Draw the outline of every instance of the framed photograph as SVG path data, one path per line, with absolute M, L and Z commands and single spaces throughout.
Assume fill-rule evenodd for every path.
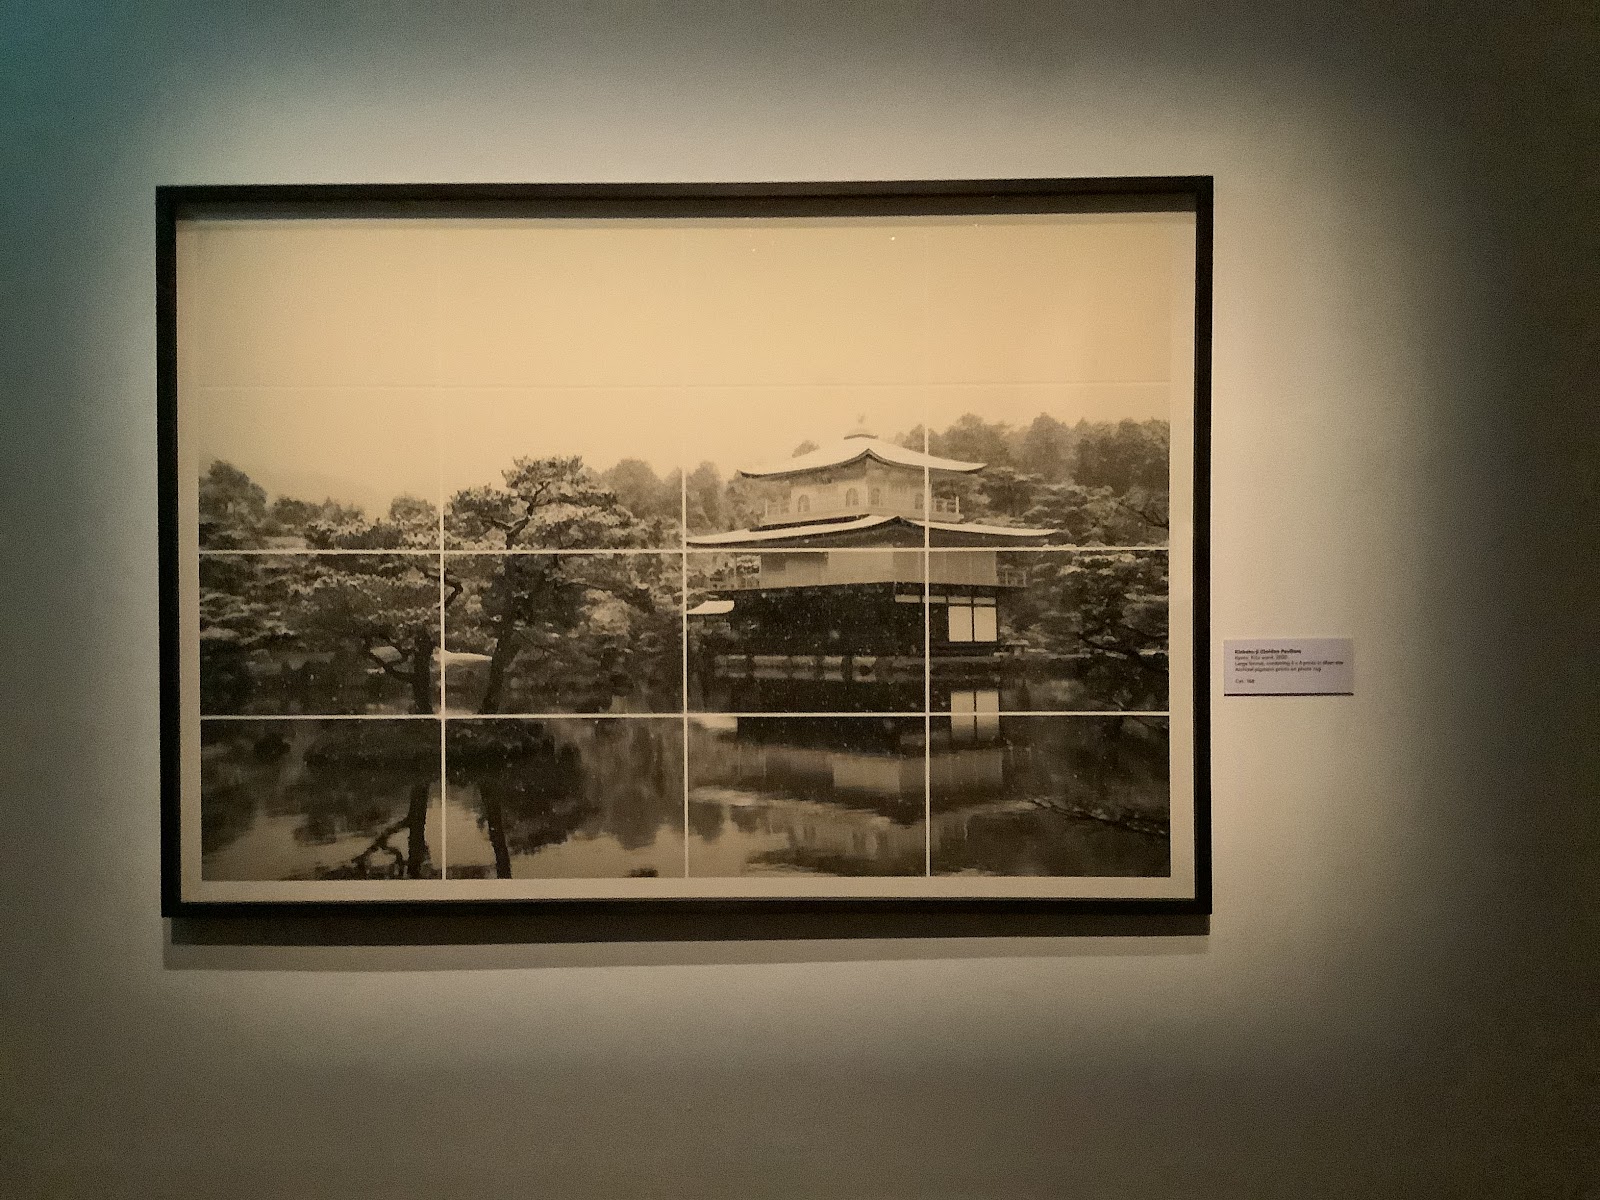
M 525 906 L 786 906 L 1209 913 L 1207 558 L 1211 181 L 1185 178 L 726 185 L 201 186 L 158 190 L 164 913 L 173 916 Z

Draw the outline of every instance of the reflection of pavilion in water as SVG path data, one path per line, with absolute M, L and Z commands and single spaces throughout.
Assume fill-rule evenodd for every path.
M 928 785 L 940 796 L 975 795 L 985 803 L 1003 793 L 1004 767 L 997 693 L 953 693 L 954 712 L 933 718 L 931 753 L 924 757 L 930 731 L 921 717 L 819 717 L 755 716 L 694 718 L 694 726 L 701 734 L 691 757 L 697 796 L 737 804 L 741 795 L 766 800 L 779 799 L 875 812 L 906 824 L 924 818 Z
M 928 674 L 940 702 L 948 691 L 997 687 L 1014 649 L 999 639 L 1005 592 L 1023 586 L 1023 577 L 999 561 L 999 549 L 1040 545 L 1053 530 L 964 522 L 956 498 L 934 495 L 935 483 L 981 472 L 985 464 L 941 458 L 884 442 L 860 429 L 834 444 L 782 462 L 738 471 L 772 489 L 763 517 L 756 527 L 688 538 L 694 550 L 727 552 L 708 573 L 705 599 L 692 609 L 691 690 L 703 711 L 921 711 Z
M 1164 718 L 1001 716 L 993 691 L 952 693 L 953 712 L 926 717 L 850 716 L 815 717 L 739 716 L 693 718 L 691 725 L 690 830 L 700 839 L 703 862 L 691 864 L 693 874 L 805 870 L 842 874 L 917 874 L 926 829 L 935 873 L 970 871 L 993 874 L 1159 874 L 1167 869 L 1167 740 Z M 745 836 L 739 847 L 726 846 L 729 825 Z
M 811 873 L 835 875 L 921 875 L 925 865 L 924 724 L 922 717 L 696 717 L 691 724 L 689 822 L 692 835 L 691 872 L 700 875 L 726 874 Z

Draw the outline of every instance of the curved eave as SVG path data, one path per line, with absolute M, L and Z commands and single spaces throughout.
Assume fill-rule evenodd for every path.
M 1052 529 L 998 526 L 970 523 L 924 522 L 896 516 L 871 516 L 855 520 L 751 530 L 687 537 L 686 542 L 690 548 L 716 550 L 773 550 L 793 548 L 866 547 L 914 550 L 925 543 L 940 548 L 964 547 L 987 548 L 1040 545 L 1057 531 Z
M 779 548 L 785 545 L 805 543 L 820 537 L 851 535 L 893 524 L 900 519 L 892 516 L 870 516 L 851 520 L 801 525 L 780 526 L 764 529 L 745 529 L 722 533 L 687 537 L 686 542 L 691 548 L 726 549 L 760 546 Z
M 995 537 L 1002 540 L 1034 540 L 1047 537 L 1058 531 L 1054 529 L 1030 527 L 994 526 L 975 522 L 968 523 L 930 522 L 913 522 L 933 532 Z
M 815 471 L 843 467 L 871 458 L 882 465 L 949 474 L 968 474 L 982 470 L 986 464 L 941 458 L 904 448 L 890 447 L 881 450 L 874 446 L 857 449 L 848 446 L 827 450 L 820 450 L 781 462 L 738 468 L 736 474 L 751 478 L 778 478 L 807 474 Z

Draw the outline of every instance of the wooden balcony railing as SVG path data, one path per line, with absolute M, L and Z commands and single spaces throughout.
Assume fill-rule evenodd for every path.
M 813 499 L 804 513 L 792 504 L 787 510 L 769 501 L 765 506 L 762 519 L 764 523 L 784 522 L 797 523 L 810 518 L 829 518 L 845 515 L 896 515 L 917 519 L 923 515 L 923 510 L 915 506 L 900 506 L 881 503 L 848 505 L 841 502 L 829 504 Z M 932 497 L 931 515 L 941 519 L 959 518 L 961 513 L 959 497 Z
M 715 591 L 746 590 L 778 586 L 810 586 L 835 582 L 822 573 L 810 578 L 793 573 L 778 572 L 776 576 L 770 576 L 758 569 L 750 571 L 718 571 L 708 578 L 708 589 Z M 986 580 L 980 575 L 964 575 L 958 578 L 938 578 L 938 572 L 934 572 L 936 586 L 996 586 L 1004 588 L 1023 588 L 1029 583 L 1025 568 L 1001 564 L 996 568 L 993 580 Z M 917 576 L 896 573 L 892 576 L 903 583 L 915 583 Z M 861 582 L 858 578 L 842 582 Z

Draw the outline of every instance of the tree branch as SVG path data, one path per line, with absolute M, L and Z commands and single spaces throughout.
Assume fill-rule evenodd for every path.
M 394 857 L 393 867 L 402 867 L 405 861 L 403 854 L 388 844 L 389 838 L 410 824 L 410 814 L 380 833 L 365 850 L 352 857 L 351 864 L 364 874 L 368 871 L 367 862 L 374 853 L 380 849 Z
M 505 530 L 505 542 L 508 549 L 512 546 L 513 542 L 522 534 L 531 521 L 532 517 L 531 513 L 514 523 L 503 526 Z
M 1120 498 L 1112 497 L 1112 504 L 1155 528 L 1165 530 L 1169 528 L 1170 517 L 1165 521 L 1156 519 L 1147 512 L 1126 502 Z
M 397 678 L 409 681 L 409 673 L 402 671 L 382 657 L 376 654 L 375 650 L 370 644 L 364 647 L 365 654 L 379 664 L 385 672 Z

